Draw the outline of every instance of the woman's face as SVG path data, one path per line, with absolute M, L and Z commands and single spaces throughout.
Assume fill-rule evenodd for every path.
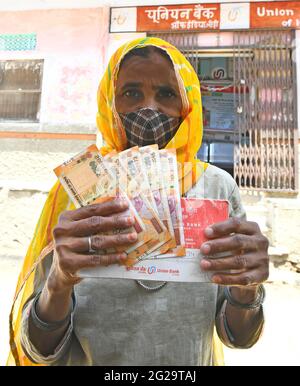
M 153 52 L 146 58 L 138 56 L 133 56 L 129 58 L 121 65 L 116 85 L 116 96 L 115 100 L 117 112 L 124 114 L 136 111 L 142 108 L 150 108 L 159 111 L 172 117 L 181 117 L 182 104 L 178 84 L 172 63 L 166 58 L 158 53 Z

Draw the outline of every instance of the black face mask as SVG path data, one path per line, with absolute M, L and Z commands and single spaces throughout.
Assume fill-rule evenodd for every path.
M 138 146 L 145 146 L 157 143 L 160 149 L 165 147 L 169 141 L 173 138 L 177 131 L 181 122 L 181 117 L 172 117 L 150 108 L 142 108 L 142 109 L 132 112 L 124 114 L 119 114 L 125 129 L 129 147 Z

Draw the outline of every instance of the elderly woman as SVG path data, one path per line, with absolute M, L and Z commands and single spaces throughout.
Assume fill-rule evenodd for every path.
M 99 150 L 104 154 L 112 150 L 121 151 L 131 146 L 157 143 L 160 148 L 177 148 L 178 163 L 191 165 L 181 177 L 184 196 L 228 200 L 230 205 L 230 220 L 212 225 L 205 230 L 209 240 L 200 248 L 205 256 L 224 252 L 227 257 L 201 260 L 201 269 L 214 272 L 211 283 L 140 283 L 133 280 L 81 279 L 76 275 L 80 268 L 121 263 L 125 256 L 121 253 L 108 255 L 89 255 L 87 240 L 91 235 L 92 248 L 97 250 L 136 242 L 136 232 L 111 236 L 103 234 L 100 238 L 95 235 L 108 230 L 126 229 L 132 226 L 134 219 L 128 216 L 127 205 L 119 200 L 71 210 L 67 195 L 59 183 L 54 186 L 47 200 L 27 255 L 17 288 L 18 308 L 13 309 L 11 317 L 11 356 L 17 364 L 88 365 L 211 365 L 213 361 L 213 333 L 215 325 L 222 342 L 231 347 L 251 347 L 259 338 L 264 320 L 262 306 L 264 291 L 261 284 L 268 276 L 268 243 L 256 223 L 246 221 L 235 181 L 224 171 L 196 160 L 202 137 L 202 113 L 199 81 L 191 65 L 175 47 L 160 39 L 148 38 L 133 41 L 119 48 L 112 58 L 99 87 L 97 123 L 107 146 Z

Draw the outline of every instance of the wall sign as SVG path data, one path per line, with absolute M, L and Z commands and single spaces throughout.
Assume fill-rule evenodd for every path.
M 251 28 L 263 28 L 267 27 L 274 28 L 280 28 L 284 27 L 289 28 L 300 28 L 300 1 L 284 2 L 279 2 L 257 3 L 251 3 L 250 7 L 251 21 Z
M 232 130 L 234 130 L 235 125 L 234 92 L 233 88 L 227 90 L 223 90 L 219 92 L 202 91 L 203 117 L 204 129 Z
M 151 31 L 160 30 L 158 31 L 167 30 L 205 30 L 209 29 L 214 30 L 220 28 L 220 4 L 214 4 L 180 5 L 174 6 L 138 7 L 137 12 L 137 31 L 143 31 L 147 30 Z
M 235 3 L 209 3 L 170 5 L 111 8 L 110 27 L 110 32 L 137 32 L 160 31 L 199 31 L 260 28 L 300 28 L 300 1 L 275 1 L 273 2 L 259 2 L 251 3 L 247 2 Z
M 111 8 L 110 23 L 110 32 L 134 32 L 136 31 L 137 9 L 136 7 L 130 7 L 126 8 Z

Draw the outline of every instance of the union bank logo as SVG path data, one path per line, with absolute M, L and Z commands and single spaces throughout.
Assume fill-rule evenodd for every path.
M 152 274 L 156 273 L 157 269 L 156 270 L 156 266 L 150 266 L 149 268 L 148 266 L 147 273 L 151 275 Z
M 249 3 L 230 3 L 232 4 L 222 3 L 221 6 L 221 14 L 220 27 L 223 29 L 241 28 L 241 29 L 245 28 L 249 28 L 250 22 L 250 7 Z
M 231 22 L 235 22 L 240 18 L 241 14 L 241 7 L 234 7 L 228 12 L 228 16 L 227 16 L 229 21 Z

